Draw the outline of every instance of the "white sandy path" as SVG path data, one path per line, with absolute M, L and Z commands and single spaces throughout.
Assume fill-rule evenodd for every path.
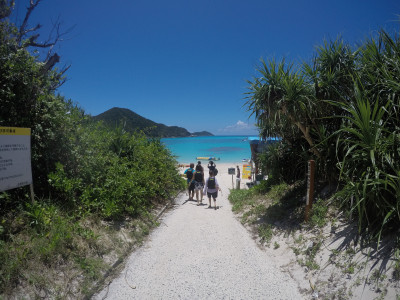
M 109 286 L 94 297 L 96 299 L 303 299 L 294 280 L 287 274 L 280 271 L 269 256 L 258 247 L 244 227 L 234 218 L 228 198 L 229 190 L 232 186 L 232 176 L 228 174 L 228 167 L 235 167 L 228 164 L 218 164 L 219 173 L 217 177 L 222 189 L 217 201 L 218 210 L 208 209 L 206 205 L 197 207 L 195 202 L 189 201 L 185 203 L 188 197 L 183 193 L 178 197 L 176 208 L 166 213 L 162 218 L 160 227 L 152 232 L 150 238 L 143 247 L 132 253 L 127 260 L 125 268 L 121 273 Z M 208 203 L 205 197 L 203 203 Z

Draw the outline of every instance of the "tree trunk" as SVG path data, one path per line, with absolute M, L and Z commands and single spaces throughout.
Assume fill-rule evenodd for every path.
M 309 144 L 311 148 L 310 151 L 319 158 L 321 158 L 321 154 L 320 153 L 314 146 L 313 140 L 309 133 L 310 129 L 310 127 L 303 125 L 301 122 L 297 121 L 296 120 L 296 119 L 292 114 L 288 113 L 288 111 L 286 105 L 283 105 L 281 109 L 284 114 L 287 115 L 291 122 L 299 128 L 303 134 L 304 138 L 306 139 Z
M 314 154 L 319 158 L 321 157 L 321 155 L 320 153 L 314 146 L 313 140 L 309 133 L 310 129 L 310 127 L 304 125 L 299 122 L 294 122 L 295 125 L 300 129 L 303 134 L 305 139 L 306 139 L 309 144 L 311 148 L 310 151 Z M 291 118 L 292 120 L 292 117 Z

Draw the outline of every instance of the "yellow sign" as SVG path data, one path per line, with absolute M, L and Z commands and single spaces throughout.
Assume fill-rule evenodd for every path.
M 247 164 L 243 164 L 242 179 L 249 179 L 250 176 L 251 178 L 251 165 Z
M 31 128 L 4 127 L 0 127 L 0 191 L 3 191 L 27 185 L 32 184 L 31 157 Z
M 0 135 L 26 135 L 30 136 L 31 134 L 31 129 L 29 128 L 8 127 L 0 127 Z

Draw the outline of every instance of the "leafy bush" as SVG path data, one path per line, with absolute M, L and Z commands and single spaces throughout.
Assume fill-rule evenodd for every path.
M 273 236 L 273 232 L 272 227 L 270 224 L 262 224 L 262 225 L 258 227 L 258 233 L 263 242 L 269 244 Z
M 327 222 L 327 215 L 326 217 L 329 208 L 324 200 L 320 199 L 319 199 L 314 203 L 313 204 L 311 213 L 310 224 L 314 226 L 323 227 Z
M 172 196 L 175 191 L 183 187 L 176 168 L 176 163 L 169 151 L 156 139 L 150 139 L 139 133 L 132 135 L 119 128 L 113 131 L 99 127 L 91 130 L 97 132 L 85 137 L 90 140 L 94 138 L 102 141 L 104 148 L 97 152 L 91 152 L 87 154 L 82 150 L 83 154 L 75 163 L 78 170 L 86 170 L 82 172 L 68 172 L 63 165 L 58 164 L 55 172 L 49 174 L 49 180 L 56 192 L 64 198 L 64 203 L 68 203 L 72 207 L 98 213 L 107 218 L 121 218 L 124 214 L 135 215 L 149 208 L 152 203 L 162 201 Z
M 307 164 L 308 157 L 304 147 L 304 143 L 300 140 L 298 140 L 294 143 L 288 144 L 284 141 L 272 144 L 268 146 L 265 152 L 258 156 L 264 174 L 267 174 L 271 184 L 275 184 L 283 181 L 288 183 L 292 183 L 304 177 L 305 171 Z
M 345 154 L 343 159 L 340 163 L 341 176 L 346 183 L 339 196 L 344 200 L 343 204 L 358 216 L 360 232 L 365 225 L 377 229 L 379 233 L 384 227 L 393 226 L 397 228 L 396 224 L 400 223 L 398 204 L 400 197 L 400 166 L 398 158 L 400 137 L 398 133 L 389 131 L 387 123 L 392 121 L 392 115 L 395 110 L 390 101 L 384 106 L 380 106 L 378 100 L 374 104 L 365 95 L 366 91 L 359 89 L 354 103 L 344 106 L 349 115 L 346 123 L 339 132 L 339 143 Z
M 267 180 L 264 180 L 260 181 L 260 183 L 252 187 L 252 191 L 259 194 L 265 194 L 269 192 L 274 186 L 279 185 L 280 181 L 279 181 L 278 177 L 273 176 L 269 175 Z
M 250 190 L 240 190 L 234 189 L 232 190 L 231 190 L 229 195 L 228 197 L 229 201 L 233 204 L 232 209 L 235 212 L 241 211 L 245 205 L 247 205 L 249 201 L 251 201 L 252 196 L 253 192 Z

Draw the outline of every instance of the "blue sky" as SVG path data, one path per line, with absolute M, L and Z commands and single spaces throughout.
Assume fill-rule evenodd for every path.
M 332 1 L 314 0 L 306 1 L 284 0 L 275 1 L 249 0 L 211 1 L 173 0 L 169 1 L 155 0 L 95 0 L 43 0 L 32 15 L 31 26 L 39 22 L 44 25 L 41 37 L 46 38 L 46 31 L 59 16 L 65 29 L 75 27 L 54 50 L 62 57 L 59 66 L 72 65 L 67 73 L 68 81 L 59 89 L 59 93 L 77 103 L 88 114 L 97 115 L 113 107 L 128 108 L 142 116 L 159 123 L 184 127 L 191 132 L 206 130 L 218 135 L 255 134 L 254 121 L 243 106 L 247 85 L 246 81 L 257 75 L 255 70 L 261 58 L 283 58 L 296 63 L 310 60 L 317 46 L 323 42 L 340 36 L 352 45 L 356 45 L 380 28 L 399 31 L 400 0 L 342 0 Z M 28 0 L 17 0 L 13 21 L 21 22 Z

